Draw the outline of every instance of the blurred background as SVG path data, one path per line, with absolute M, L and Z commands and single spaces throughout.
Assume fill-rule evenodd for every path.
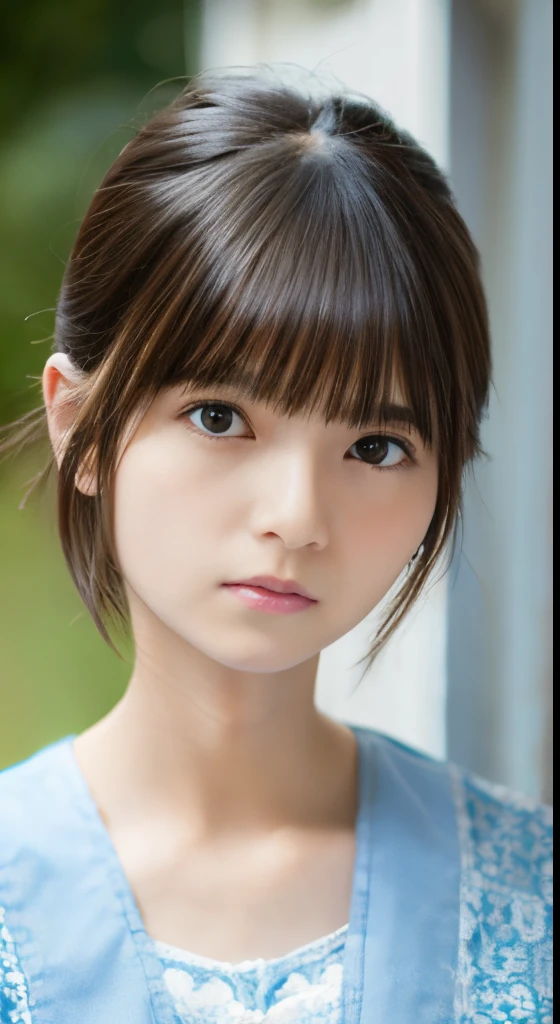
M 0 105 L 0 422 L 5 424 L 41 403 L 38 379 L 51 347 L 54 309 L 64 264 L 81 218 L 103 173 L 137 128 L 181 89 L 185 77 L 204 69 L 265 63 L 295 65 L 314 71 L 333 88 L 340 82 L 370 95 L 426 146 L 449 176 L 460 208 L 481 252 L 493 330 L 494 388 L 482 439 L 489 456 L 466 478 L 464 528 L 447 577 L 437 580 L 357 689 L 375 613 L 321 654 L 316 703 L 335 717 L 376 727 L 435 756 L 454 759 L 487 777 L 551 802 L 552 618 L 552 140 L 552 0 L 157 0 L 71 0 L 26 0 L 3 11 Z M 52 484 L 19 509 L 29 481 L 46 457 L 45 447 L 0 464 L 0 768 L 64 735 L 80 731 L 107 712 L 124 690 L 131 666 L 131 651 L 120 660 L 103 644 L 74 592 L 57 541 Z

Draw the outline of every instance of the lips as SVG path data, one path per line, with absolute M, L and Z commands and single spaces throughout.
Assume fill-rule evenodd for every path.
M 313 601 L 318 600 L 295 580 L 282 580 L 273 576 L 264 575 L 262 576 L 256 576 L 246 579 L 231 581 L 228 585 L 234 584 L 260 587 L 277 593 L 286 594 L 297 594 Z

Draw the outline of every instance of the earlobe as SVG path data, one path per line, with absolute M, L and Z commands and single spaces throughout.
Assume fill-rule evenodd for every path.
M 43 393 L 50 439 L 57 464 L 60 467 L 64 453 L 66 439 L 75 420 L 79 405 L 75 391 L 87 379 L 87 375 L 72 363 L 67 354 L 58 352 L 50 356 L 45 365 L 42 377 Z M 91 496 L 96 494 L 95 476 L 91 459 L 86 459 L 76 475 L 75 485 L 84 495 Z
M 82 462 L 80 468 L 75 477 L 75 486 L 84 496 L 92 497 L 97 494 L 97 482 L 95 468 L 95 460 L 92 452 Z

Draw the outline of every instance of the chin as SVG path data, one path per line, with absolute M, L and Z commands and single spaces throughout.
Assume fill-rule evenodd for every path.
M 221 629 L 220 643 L 217 645 L 215 631 L 212 637 L 194 636 L 192 631 L 181 636 L 189 645 L 214 662 L 234 671 L 262 673 L 276 673 L 288 670 L 308 660 L 318 654 L 320 650 L 311 650 L 307 644 L 304 648 L 294 643 L 291 651 L 286 639 L 263 634 L 242 635 L 242 630 L 237 626 L 231 636 L 225 636 Z

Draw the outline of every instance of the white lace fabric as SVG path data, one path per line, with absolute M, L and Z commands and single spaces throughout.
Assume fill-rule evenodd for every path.
M 164 979 L 172 998 L 181 1024 L 293 1024 L 342 1024 L 341 998 L 343 957 L 348 924 L 282 957 L 270 960 L 260 959 L 243 961 L 237 964 L 215 960 L 159 942 L 153 943 L 164 968 Z

